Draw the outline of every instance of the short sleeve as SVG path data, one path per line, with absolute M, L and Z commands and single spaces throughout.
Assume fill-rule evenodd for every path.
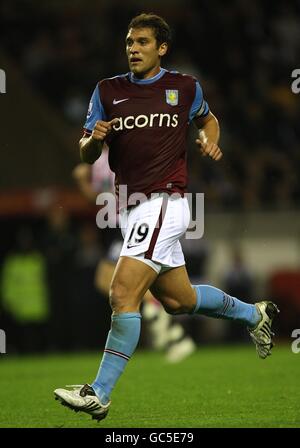
M 97 85 L 92 95 L 89 105 L 85 123 L 84 125 L 84 129 L 86 133 L 91 134 L 95 126 L 97 120 L 106 120 L 106 116 L 100 97 L 99 85 L 97 83 Z
M 190 121 L 197 117 L 205 117 L 209 112 L 209 108 L 208 103 L 204 100 L 203 93 L 202 89 L 199 82 L 197 80 L 196 82 L 195 91 L 195 95 L 193 103 L 190 110 L 189 117 Z

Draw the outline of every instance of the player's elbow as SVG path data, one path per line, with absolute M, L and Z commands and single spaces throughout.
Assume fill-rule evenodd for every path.
M 81 162 L 89 164 L 93 164 L 97 159 L 100 156 L 96 154 L 95 155 L 95 151 L 90 151 L 88 147 L 86 146 L 86 142 L 82 142 L 82 140 L 80 140 L 79 145 L 80 158 Z
M 80 157 L 81 161 L 85 163 L 92 164 L 100 157 L 102 150 L 102 141 L 95 140 L 90 137 L 83 137 L 79 142 Z
M 81 148 L 80 149 L 80 158 L 81 162 L 89 164 L 93 164 L 97 158 L 91 157 L 90 154 L 89 154 Z

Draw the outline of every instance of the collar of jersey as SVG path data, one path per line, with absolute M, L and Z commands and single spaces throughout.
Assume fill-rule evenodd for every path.
M 165 74 L 167 70 L 162 68 L 160 68 L 160 71 L 154 76 L 150 78 L 146 79 L 142 79 L 136 78 L 132 72 L 129 73 L 129 77 L 131 82 L 138 84 L 150 84 L 157 81 L 158 80 Z

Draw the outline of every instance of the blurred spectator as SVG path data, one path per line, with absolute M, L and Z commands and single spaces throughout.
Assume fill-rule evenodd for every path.
M 23 227 L 18 230 L 16 237 L 16 246 L 14 250 L 5 257 L 3 264 L 1 288 L 2 290 L 2 305 L 10 324 L 7 330 L 7 342 L 9 345 L 9 350 L 16 350 L 21 353 L 43 351 L 48 348 L 48 342 L 47 327 L 49 316 L 48 287 L 46 273 L 46 262 L 44 257 L 41 252 L 36 249 L 31 229 Z

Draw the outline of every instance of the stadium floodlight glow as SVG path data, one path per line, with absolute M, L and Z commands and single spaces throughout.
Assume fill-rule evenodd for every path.
M 6 93 L 6 74 L 4 70 L 2 69 L 0 69 L 0 93 Z
M 5 352 L 6 354 L 6 334 L 4 330 L 2 329 L 0 329 L 0 353 L 4 354 Z

